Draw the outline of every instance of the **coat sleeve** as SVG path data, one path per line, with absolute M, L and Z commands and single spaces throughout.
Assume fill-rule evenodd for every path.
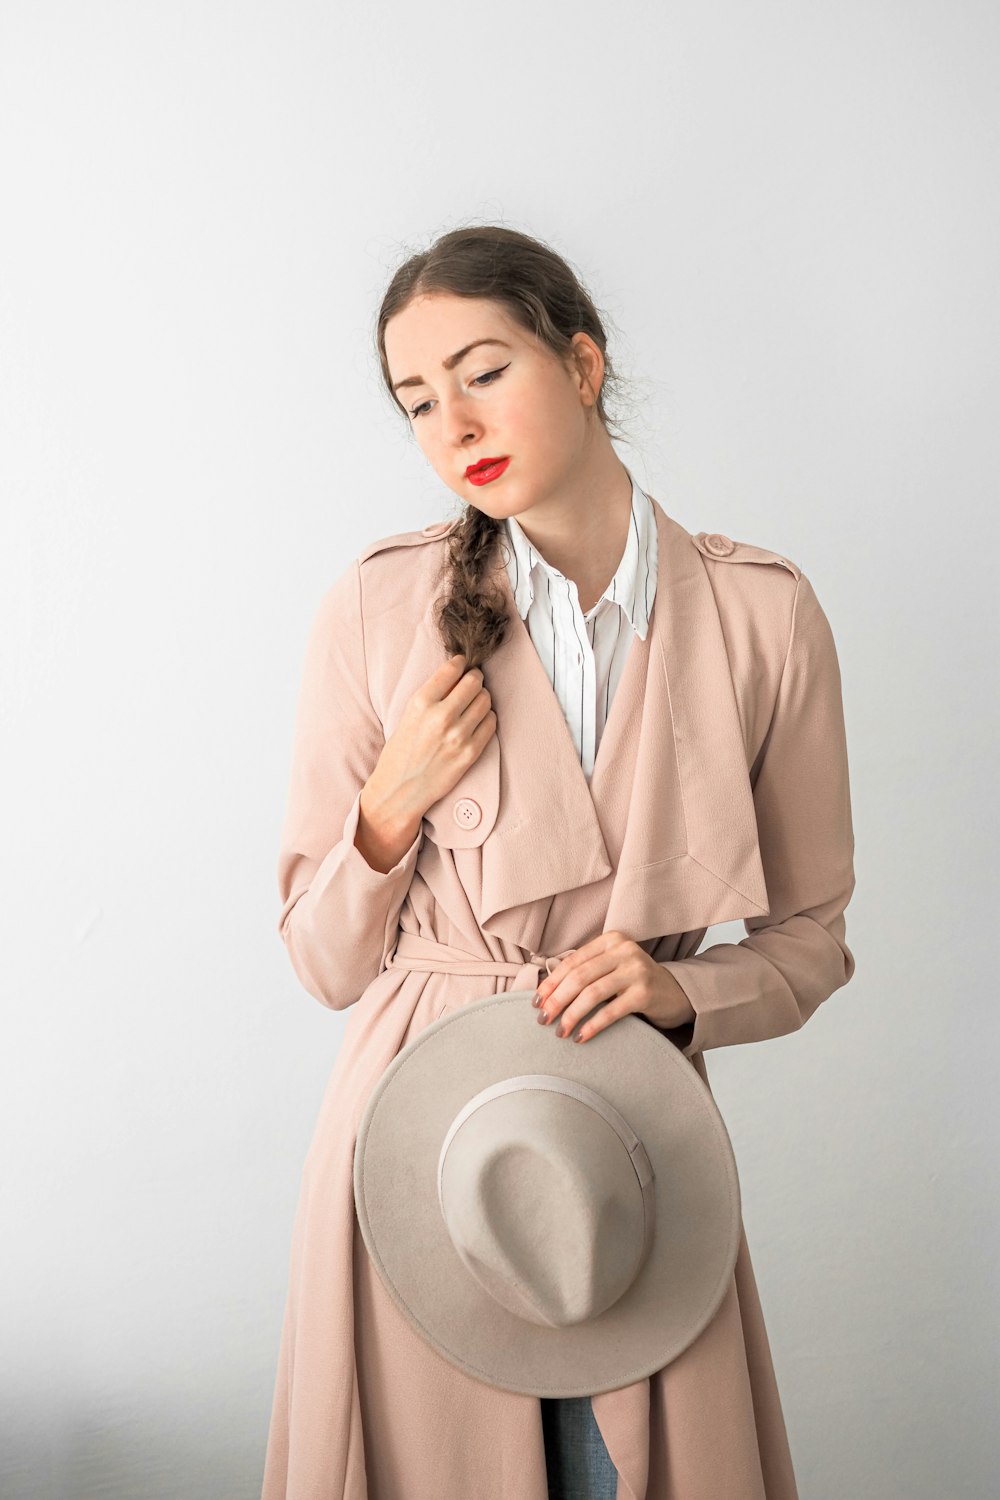
M 295 972 L 306 990 L 325 1006 L 340 1010 L 352 1005 L 382 970 L 396 937 L 398 917 L 415 869 L 422 828 L 398 862 L 384 873 L 372 868 L 354 844 L 362 789 L 374 769 L 385 741 L 383 729 L 369 697 L 364 646 L 360 567 L 357 558 L 322 597 L 309 631 L 294 727 L 288 795 L 277 869 L 281 908 L 278 927 Z
M 666 1032 L 686 1055 L 716 1047 L 765 1040 L 798 1030 L 830 994 L 851 980 L 856 964 L 845 938 L 845 910 L 854 889 L 854 844 L 840 670 L 831 628 L 808 578 L 801 573 L 796 586 L 788 647 L 770 726 L 750 774 L 770 912 L 743 921 L 748 936 L 738 943 L 719 943 L 690 958 L 663 963 L 686 992 L 696 1019 Z

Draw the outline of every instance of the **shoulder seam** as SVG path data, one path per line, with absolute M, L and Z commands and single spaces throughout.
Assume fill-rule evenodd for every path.
M 751 771 L 751 784 L 755 790 L 761 764 L 766 756 L 772 737 L 778 711 L 778 707 L 796 633 L 798 604 L 802 579 L 804 575 L 800 573 L 796 578 L 790 613 L 789 632 L 786 647 L 777 681 L 769 722 Z
M 363 591 L 359 558 L 354 559 L 354 569 L 356 577 L 361 648 L 365 695 L 375 719 L 382 725 L 371 696 L 365 628 Z
M 791 607 L 789 635 L 781 671 L 779 675 L 777 693 L 780 695 L 793 642 L 795 638 L 797 622 L 797 611 L 802 577 L 801 572 L 796 579 L 795 589 Z

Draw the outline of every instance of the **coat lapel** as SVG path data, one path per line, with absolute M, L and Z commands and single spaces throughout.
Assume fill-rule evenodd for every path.
M 492 834 L 483 842 L 480 924 L 493 934 L 520 941 L 526 907 L 557 894 L 591 884 L 612 875 L 613 866 L 598 813 L 563 712 L 523 619 L 517 614 L 505 568 L 503 572 L 512 618 L 505 640 L 484 665 L 484 678 L 497 716 L 500 778 L 498 814 Z M 531 912 L 533 932 L 544 919 L 544 912 Z
M 638 674 L 630 679 L 626 713 L 609 724 L 612 737 L 608 755 L 595 768 L 593 795 L 607 815 L 607 829 L 617 851 L 617 870 L 604 929 L 620 928 L 639 940 L 700 929 L 723 921 L 767 914 L 769 909 L 745 743 L 723 632 L 705 561 L 686 531 L 654 501 L 661 558 L 645 679 L 639 688 Z
M 634 639 L 611 707 L 589 786 L 563 715 L 525 624 L 516 611 L 505 567 L 497 571 L 513 616 L 506 639 L 482 667 L 498 723 L 496 757 L 481 757 L 480 778 L 500 773 L 496 817 L 481 845 L 480 926 L 491 934 L 532 949 L 537 944 L 553 896 L 608 879 L 609 901 L 604 930 L 620 929 L 638 941 L 707 927 L 717 922 L 767 914 L 768 907 L 746 751 L 720 620 L 705 562 L 686 531 L 653 500 L 658 539 L 657 589 L 647 636 Z M 476 795 L 477 761 L 452 795 Z

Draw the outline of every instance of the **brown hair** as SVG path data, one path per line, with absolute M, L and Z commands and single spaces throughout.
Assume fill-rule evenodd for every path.
M 465 226 L 441 235 L 427 250 L 411 255 L 394 273 L 380 305 L 375 333 L 383 379 L 393 403 L 408 419 L 409 415 L 393 389 L 385 351 L 385 331 L 388 320 L 420 295 L 439 291 L 474 299 L 490 299 L 501 305 L 513 322 L 536 337 L 563 361 L 576 354 L 571 335 L 584 330 L 600 349 L 605 360 L 605 375 L 594 409 L 610 437 L 620 437 L 608 416 L 604 396 L 610 382 L 616 389 L 621 379 L 608 356 L 606 331 L 594 303 L 569 264 L 550 247 L 529 235 L 501 225 Z M 504 523 L 469 504 L 447 539 L 447 588 L 438 606 L 436 624 L 449 655 L 462 651 L 469 667 L 480 665 L 505 638 L 508 620 L 506 597 L 492 577 Z

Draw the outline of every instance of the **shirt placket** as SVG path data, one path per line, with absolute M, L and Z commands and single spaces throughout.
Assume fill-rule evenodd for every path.
M 569 691 L 568 700 L 572 705 L 572 719 L 576 724 L 581 766 L 588 781 L 591 777 L 595 758 L 596 702 L 595 669 L 594 654 L 590 646 L 589 633 L 580 605 L 575 584 L 566 579 L 568 585 L 562 603 L 564 612 L 559 633 L 564 642 L 565 683 Z

